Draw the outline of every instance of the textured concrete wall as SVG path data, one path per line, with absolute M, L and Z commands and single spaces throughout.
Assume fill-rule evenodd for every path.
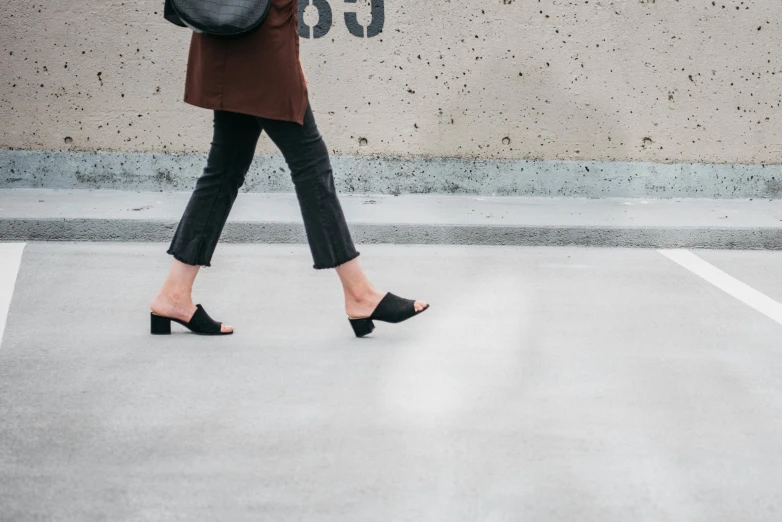
M 329 147 L 335 154 L 522 159 L 734 163 L 782 163 L 782 25 L 778 0 L 702 1 L 653 0 L 591 1 L 537 0 L 456 0 L 433 2 L 374 0 L 374 15 L 368 1 L 314 0 L 332 15 L 314 31 L 319 38 L 302 39 L 302 54 L 316 117 Z M 209 148 L 212 114 L 181 102 L 190 32 L 167 23 L 161 16 L 163 0 L 46 0 L 3 0 L 0 21 L 0 119 L 0 146 L 7 148 L 72 150 L 204 152 Z M 311 5 L 301 17 L 304 24 L 316 26 L 320 13 Z M 257 152 L 276 152 L 268 139 L 262 139 Z

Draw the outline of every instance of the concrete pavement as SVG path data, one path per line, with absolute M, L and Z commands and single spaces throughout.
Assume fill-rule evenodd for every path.
M 426 313 L 398 326 L 381 323 L 369 338 L 355 339 L 343 311 L 339 283 L 331 271 L 313 271 L 307 245 L 220 244 L 210 267 L 201 270 L 194 295 L 216 318 L 235 325 L 236 335 L 217 339 L 194 336 L 179 328 L 169 337 L 150 337 L 147 306 L 170 261 L 163 243 L 30 243 L 25 248 L 0 352 L 0 508 L 3 520 L 90 520 L 539 521 L 776 521 L 782 516 L 779 493 L 782 476 L 782 326 L 657 252 L 646 249 L 527 248 L 504 246 L 359 245 L 363 267 L 381 289 L 432 303 Z M 782 300 L 780 252 L 698 250 L 696 255 L 775 300 Z

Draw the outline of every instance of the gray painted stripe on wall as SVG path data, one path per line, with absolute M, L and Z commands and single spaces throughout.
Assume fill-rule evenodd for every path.
M 463 158 L 411 158 L 364 156 L 331 156 L 335 182 L 338 192 L 376 194 L 419 194 L 423 193 L 528 196 L 623 197 L 778 198 L 782 196 L 782 165 L 688 164 L 663 164 L 659 163 L 467 159 Z M 40 188 L 144 190 L 163 191 L 193 189 L 206 161 L 206 154 L 175 154 L 140 152 L 87 152 L 4 150 L 0 152 L 0 188 Z M 247 175 L 242 192 L 293 192 L 294 188 L 282 155 L 257 155 Z

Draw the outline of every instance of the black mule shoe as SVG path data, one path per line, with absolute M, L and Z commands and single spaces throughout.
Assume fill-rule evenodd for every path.
M 187 322 L 176 318 L 164 316 L 151 312 L 151 334 L 164 335 L 171 333 L 171 322 L 172 320 L 188 328 L 194 333 L 201 335 L 229 335 L 233 333 L 233 330 L 229 332 L 221 332 L 222 323 L 213 320 L 207 313 L 200 304 L 197 304 L 197 309 L 189 321 Z
M 415 300 L 406 299 L 388 292 L 379 303 L 371 315 L 365 318 L 354 318 L 348 317 L 351 325 L 357 337 L 362 337 L 372 332 L 375 327 L 373 321 L 374 320 L 392 323 L 399 323 L 421 313 L 430 307 L 428 304 L 421 310 L 416 313 L 414 304 Z

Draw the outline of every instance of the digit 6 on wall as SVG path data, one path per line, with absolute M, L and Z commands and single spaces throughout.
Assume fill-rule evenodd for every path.
M 328 0 L 298 0 L 298 17 L 299 23 L 298 27 L 300 38 L 320 38 L 327 35 L 331 28 L 333 19 L 332 10 Z M 384 0 L 371 0 L 371 23 L 365 28 L 358 21 L 357 13 L 350 11 L 344 13 L 345 24 L 351 34 L 358 37 L 374 37 L 381 33 L 384 25 Z M 313 28 L 310 37 L 310 27 L 304 21 L 304 10 L 311 4 L 318 10 L 318 22 Z M 355 4 L 358 0 L 343 0 L 348 4 Z

